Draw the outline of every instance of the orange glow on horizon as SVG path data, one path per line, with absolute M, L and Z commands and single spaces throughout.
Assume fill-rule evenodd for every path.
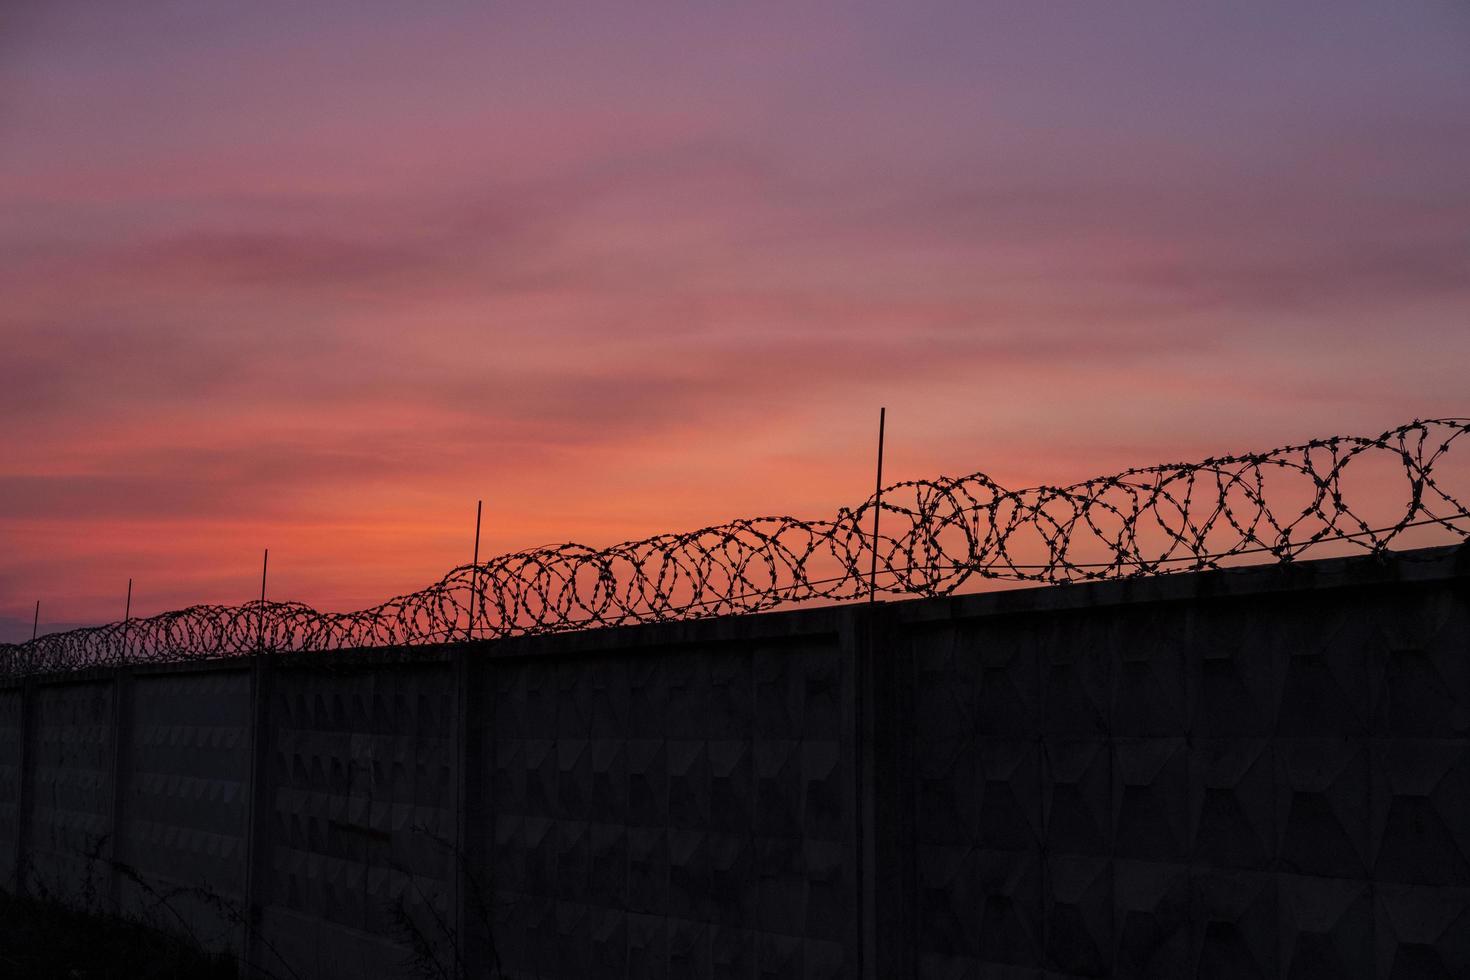
M 1 42 L 0 243 L 0 641 L 42 600 L 43 626 L 115 619 L 132 576 L 135 614 L 254 597 L 261 549 L 272 549 L 271 594 L 328 609 L 355 609 L 427 585 L 470 557 L 475 499 L 486 499 L 485 556 L 570 540 L 598 545 L 772 512 L 822 518 L 869 495 L 877 405 L 888 405 L 890 480 L 985 471 L 1006 486 L 1067 483 L 1133 466 L 1271 447 L 1331 433 L 1374 433 L 1414 417 L 1467 415 L 1462 368 L 1470 354 L 1464 159 L 1470 151 L 1470 21 L 1428 6 L 1387 19 L 1354 5 L 1250 12 L 1155 5 L 1145 15 L 968 5 L 862 10 L 829 4 L 757 10 L 634 4 L 578 13 L 448 2 L 429 14 L 373 2 L 272 10 L 142 2 L 123 11 L 65 3 L 21 5 Z

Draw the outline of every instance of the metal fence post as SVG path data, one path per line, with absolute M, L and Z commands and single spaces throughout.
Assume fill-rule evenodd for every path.
M 882 980 L 916 975 L 912 939 L 913 895 L 911 842 L 912 764 L 909 734 L 913 719 L 910 698 L 910 653 L 894 634 L 892 608 L 881 602 L 846 609 L 843 619 L 841 643 L 855 677 L 856 758 L 855 763 L 857 900 L 856 942 L 862 980 Z
M 468 644 L 460 644 L 453 648 L 451 656 L 452 710 L 451 734 L 454 741 L 452 750 L 451 793 L 454 820 L 451 879 L 451 907 L 449 912 L 454 933 L 452 939 L 459 947 L 459 955 L 454 957 L 455 967 L 451 974 L 461 980 L 465 974 L 480 975 L 473 960 L 474 950 L 467 931 L 471 922 L 466 907 L 466 867 L 468 814 L 467 810 L 468 762 L 470 757 Z
M 28 675 L 23 680 L 21 689 L 20 762 L 18 770 L 17 817 L 14 863 L 17 895 L 26 896 L 29 889 L 29 853 L 30 818 L 33 805 L 35 756 L 34 743 L 36 688 L 34 677 Z
M 128 858 L 125 841 L 132 732 L 133 702 L 133 679 L 131 669 L 121 666 L 115 672 L 113 682 L 113 728 L 111 770 L 111 798 L 107 855 L 108 908 L 114 913 L 121 912 L 121 887 L 122 875 L 118 866 Z
M 269 657 L 262 653 L 251 657 L 250 769 L 247 808 L 244 914 L 242 945 L 242 974 L 247 977 L 270 976 L 270 972 L 261 968 L 259 958 L 268 947 L 259 941 L 259 933 L 263 926 L 263 910 L 269 899 L 269 819 L 272 802 L 270 788 L 270 755 L 272 748 L 270 712 L 272 670 Z
M 494 934 L 491 854 L 484 839 L 488 833 L 493 841 L 493 825 L 490 820 L 492 787 L 490 767 L 493 763 L 493 675 L 495 660 L 489 653 L 489 644 L 466 644 L 457 652 L 456 701 L 459 716 L 456 727 L 459 750 L 456 775 L 457 859 L 456 884 L 459 890 L 457 906 L 462 963 L 469 977 L 499 976 Z

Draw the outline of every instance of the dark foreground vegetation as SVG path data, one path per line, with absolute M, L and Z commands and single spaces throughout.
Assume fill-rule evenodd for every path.
M 0 891 L 0 980 L 190 980 L 234 980 L 238 974 L 232 956 L 206 953 L 191 942 L 117 917 L 73 910 L 54 902 L 15 897 Z

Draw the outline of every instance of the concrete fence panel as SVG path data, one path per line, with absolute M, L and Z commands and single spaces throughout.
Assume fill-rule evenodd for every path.
M 858 964 L 852 659 L 835 632 L 719 638 L 707 623 L 663 630 L 670 641 L 626 652 L 613 646 L 557 653 L 554 642 L 524 645 L 535 652 L 478 661 L 472 715 L 478 752 L 469 783 L 478 789 L 471 826 L 476 884 L 488 897 L 495 956 L 507 977 L 685 976 L 835 977 L 853 975 Z
M 455 763 L 453 673 L 443 662 L 424 665 L 396 664 L 367 669 L 321 670 L 285 664 L 275 671 L 269 703 L 268 815 L 263 842 L 264 886 L 256 898 L 264 907 L 260 933 L 269 951 L 256 951 L 260 963 L 279 957 L 307 976 L 355 978 L 411 975 L 415 947 L 422 941 L 452 960 L 451 941 L 457 922 L 454 855 L 456 844 L 452 769 Z
M 0 688 L 0 885 L 148 919 L 240 953 L 248 972 L 267 978 L 456 977 L 881 978 L 1470 975 L 1470 548 L 1396 556 L 801 611 L 422 648 L 288 655 L 37 679 Z
M 107 863 L 113 848 L 112 799 L 114 732 L 114 684 L 110 679 L 80 683 L 46 684 L 35 687 L 34 728 L 28 748 L 34 751 L 34 763 L 29 763 L 31 786 L 26 842 L 25 885 L 29 891 L 83 906 L 102 907 L 111 883 Z
M 17 864 L 20 831 L 24 695 L 22 687 L 0 689 L 0 888 L 13 891 L 18 887 Z
M 1401 568 L 1344 563 L 1359 576 L 1273 570 L 1275 576 L 1204 576 L 1007 596 L 983 596 L 895 607 L 893 654 L 907 663 L 917 709 L 913 718 L 915 971 L 919 977 L 987 976 L 1034 969 L 1078 976 L 1190 975 L 1323 976 L 1456 975 L 1470 970 L 1470 947 L 1456 930 L 1470 926 L 1470 746 L 1470 601 L 1464 577 L 1404 582 Z
M 133 679 L 128 717 L 127 760 L 119 786 L 122 835 L 118 849 L 117 884 L 122 912 L 168 928 L 183 928 L 208 947 L 240 950 L 244 941 L 251 719 L 249 671 L 240 668 L 140 674 Z

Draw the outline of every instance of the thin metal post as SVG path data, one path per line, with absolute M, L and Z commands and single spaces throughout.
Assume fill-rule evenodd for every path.
M 470 789 L 471 727 L 469 707 L 473 680 L 470 668 L 468 646 L 462 646 L 450 652 L 452 679 L 451 715 L 452 761 L 450 787 L 453 824 L 451 857 L 453 866 L 449 881 L 452 897 L 447 919 L 454 931 L 453 941 L 459 948 L 452 958 L 457 968 L 450 973 L 453 980 L 467 980 L 474 976 L 490 976 L 490 969 L 472 970 L 465 965 L 476 963 L 478 937 L 465 932 L 475 924 L 467 900 L 469 890 L 467 876 L 474 870 L 467 860 L 470 848 L 467 838 L 470 816 L 468 793 Z
M 264 872 L 269 852 L 270 775 L 269 756 L 271 745 L 269 717 L 273 670 L 264 650 L 266 579 L 269 551 L 266 547 L 263 557 L 260 603 L 260 633 L 257 653 L 250 660 L 250 695 L 251 701 L 249 790 L 245 846 L 246 856 L 244 891 L 245 912 L 241 945 L 244 975 L 250 977 L 270 975 L 259 966 L 258 959 L 262 952 L 259 934 L 262 927 L 263 911 L 269 892 L 268 878 Z
M 879 521 L 881 513 L 883 459 L 886 407 L 880 407 L 880 419 L 878 441 L 876 487 L 874 498 L 873 532 L 872 537 L 872 559 L 870 577 L 870 603 L 876 600 L 876 580 L 879 540 Z
M 264 641 L 266 584 L 266 576 L 268 565 L 268 547 L 264 551 L 261 588 L 258 646 L 259 650 L 263 651 L 265 646 Z
M 35 611 L 33 619 L 33 629 L 32 642 L 34 642 L 37 636 L 40 600 L 37 600 L 35 606 Z
M 130 839 L 127 801 L 129 794 L 131 750 L 133 733 L 133 676 L 125 664 L 113 673 L 112 696 L 113 726 L 111 744 L 111 791 L 109 822 L 110 833 L 105 845 L 107 861 L 106 880 L 109 910 L 116 914 L 121 911 L 123 892 L 122 867 L 134 857 L 128 846 Z
M 131 604 L 132 578 L 130 577 L 128 581 L 126 601 L 125 602 L 125 615 L 123 623 L 120 656 L 120 661 L 125 663 L 127 658 L 127 641 L 130 623 L 130 610 Z
M 264 908 L 270 900 L 269 874 L 271 846 L 270 819 L 272 802 L 270 753 L 272 748 L 271 703 L 274 670 L 268 657 L 257 655 L 250 658 L 249 679 L 250 714 L 249 729 L 250 737 L 245 842 L 244 917 L 241 940 L 243 977 L 276 977 L 261 963 L 270 947 L 260 939 Z
M 469 612 L 468 638 L 473 639 L 476 625 L 479 592 L 478 585 L 479 572 L 478 567 L 478 552 L 480 540 L 482 506 L 483 500 L 477 500 L 477 504 L 472 569 L 472 587 L 471 604 Z
M 14 860 L 16 893 L 25 897 L 29 892 L 29 866 L 32 813 L 34 805 L 36 757 L 34 733 L 37 695 L 35 676 L 28 672 L 22 679 L 19 746 L 15 849 Z

